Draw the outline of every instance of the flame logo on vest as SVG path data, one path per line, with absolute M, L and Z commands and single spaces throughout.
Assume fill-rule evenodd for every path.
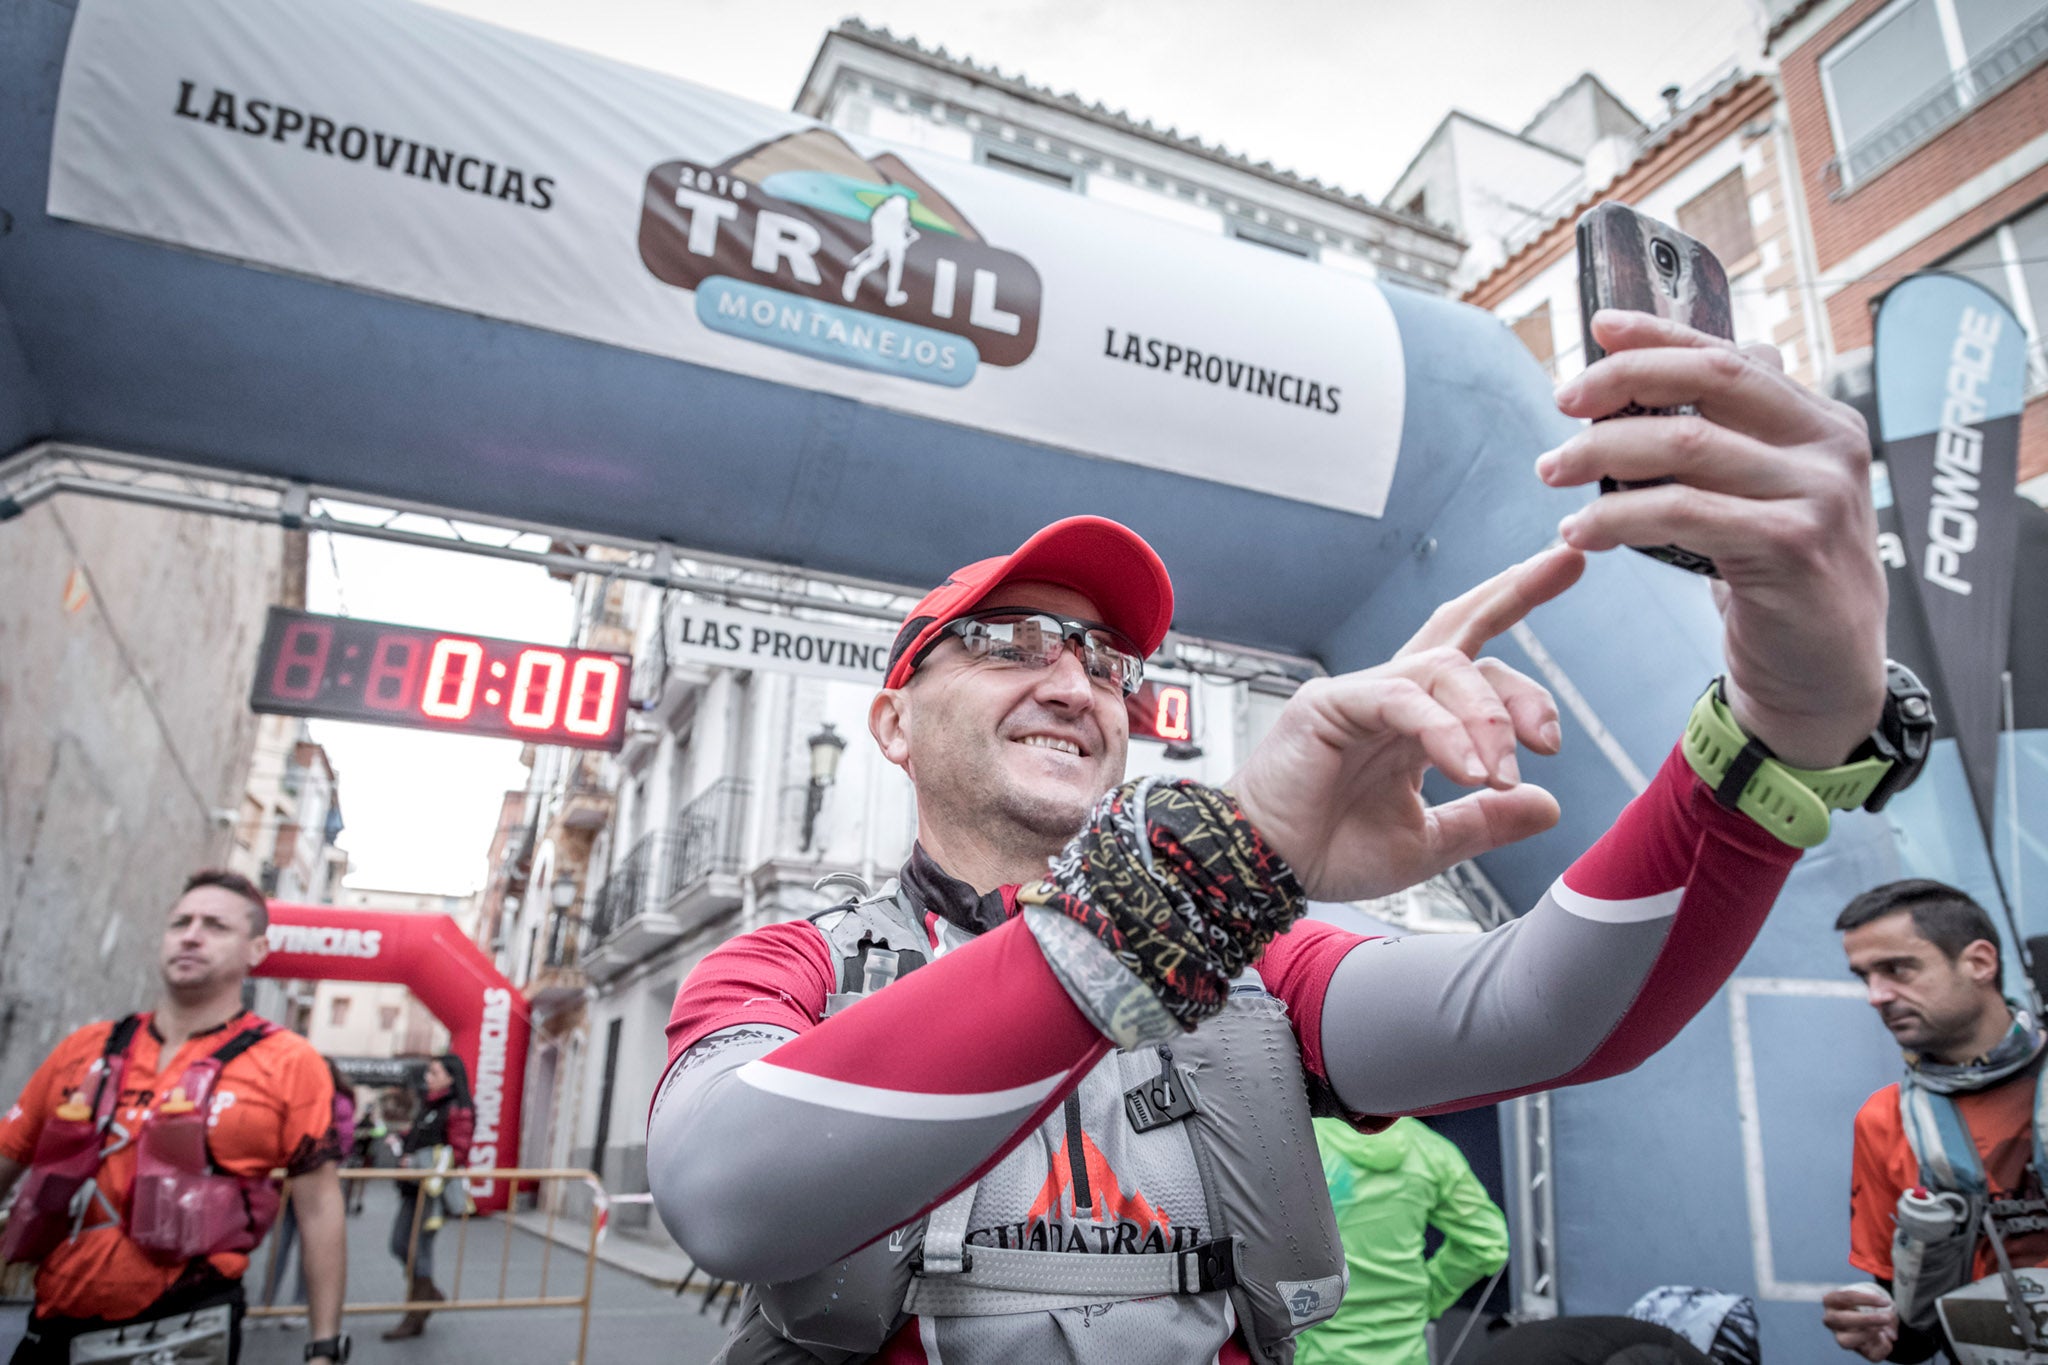
M 647 179 L 639 238 L 641 260 L 660 281 L 694 292 L 697 318 L 712 330 L 844 365 L 952 387 L 968 384 L 980 364 L 1014 366 L 1035 349 L 1041 298 L 1040 277 L 1029 260 L 988 244 L 957 207 L 893 153 L 864 158 L 833 131 L 814 128 L 763 143 L 713 168 L 676 160 L 654 167 Z
M 1082 1166 L 1092 1205 L 1079 1206 L 1069 1143 L 1064 1141 L 1053 1155 L 1046 1180 L 1026 1216 L 1018 1222 L 972 1230 L 965 1239 L 972 1244 L 1028 1250 L 1109 1254 L 1152 1254 L 1194 1246 L 1201 1242 L 1199 1225 L 1175 1225 L 1170 1215 L 1157 1207 L 1140 1191 L 1125 1192 L 1120 1178 L 1100 1150 L 1084 1133 L 1081 1138 Z

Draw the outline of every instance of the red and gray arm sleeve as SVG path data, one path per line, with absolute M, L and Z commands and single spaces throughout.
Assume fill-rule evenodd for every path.
M 783 925 L 746 936 L 709 954 L 679 992 L 671 1033 L 671 1061 L 649 1114 L 648 1165 L 657 1210 L 680 1245 L 708 1273 L 745 1282 L 775 1282 L 806 1274 L 912 1220 L 988 1169 L 1062 1100 L 1110 1045 L 1068 997 L 1021 920 L 1012 920 L 819 1023 L 836 968 L 823 936 L 810 924 Z
M 1723 809 L 1675 749 L 1650 785 L 1523 917 L 1481 935 L 1430 935 L 1354 942 L 1327 973 L 1320 1001 L 1313 997 L 1316 973 L 1303 968 L 1292 1000 L 1309 1066 L 1324 1075 L 1344 1106 L 1355 1115 L 1442 1112 L 1625 1073 L 1670 1041 L 1726 981 L 1756 936 L 1799 854 L 1745 816 Z

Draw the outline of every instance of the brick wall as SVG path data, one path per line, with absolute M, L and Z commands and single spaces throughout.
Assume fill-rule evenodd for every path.
M 1835 351 L 1838 355 L 1871 344 L 1872 304 L 1884 290 L 1899 279 L 1942 258 L 2048 195 L 2048 167 L 2042 167 L 1875 267 L 1866 276 L 1826 297 L 1825 308 Z
M 1887 3 L 1883 0 L 1855 0 L 1800 46 L 1784 54 L 1780 72 L 1784 100 L 1798 154 L 1818 264 L 1824 278 L 1829 268 L 1889 229 L 2048 130 L 2048 66 L 2036 70 L 1905 157 L 1856 186 L 1840 199 L 1830 197 L 1838 187 L 1825 168 L 1837 154 L 1827 116 L 1819 69 L 1820 57 Z M 1858 344 L 1838 338 L 1838 352 Z

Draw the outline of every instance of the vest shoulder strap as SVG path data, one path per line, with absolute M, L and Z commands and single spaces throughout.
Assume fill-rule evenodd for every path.
M 278 1027 L 267 1020 L 259 1019 L 236 1034 L 211 1054 L 211 1058 L 222 1068 L 257 1044 L 278 1031 Z
M 811 918 L 830 943 L 840 965 L 837 1007 L 850 1002 L 850 998 L 868 994 L 927 963 L 922 918 L 898 883 L 888 883 L 876 895 L 848 901 Z
M 1932 1190 L 1959 1193 L 1978 1200 L 1987 1196 L 1988 1185 L 1977 1144 L 1953 1096 L 1926 1089 L 1910 1071 L 1899 1085 L 1899 1106 L 1903 1131 L 1916 1162 L 1920 1184 Z M 2028 1074 L 2034 1086 L 2030 1141 L 2034 1169 L 2042 1180 L 2048 1181 L 2048 1087 L 2041 1084 L 2042 1067 L 2037 1063 Z
M 110 1031 L 102 1052 L 103 1057 L 125 1055 L 141 1025 L 141 1015 L 131 1013 L 116 1022 Z

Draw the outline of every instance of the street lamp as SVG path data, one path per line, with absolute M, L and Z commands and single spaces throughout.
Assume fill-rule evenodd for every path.
M 802 831 L 801 847 L 805 852 L 811 849 L 816 818 L 822 806 L 825 790 L 833 784 L 840 758 L 846 746 L 846 740 L 837 734 L 832 722 L 824 722 L 819 732 L 809 737 L 810 773 Z
M 567 936 L 567 925 L 578 918 L 568 912 L 577 899 L 578 883 L 575 877 L 566 874 L 556 878 L 550 888 L 550 901 L 554 912 L 553 921 L 549 927 L 548 965 L 571 965 L 571 961 L 565 958 L 568 945 Z

